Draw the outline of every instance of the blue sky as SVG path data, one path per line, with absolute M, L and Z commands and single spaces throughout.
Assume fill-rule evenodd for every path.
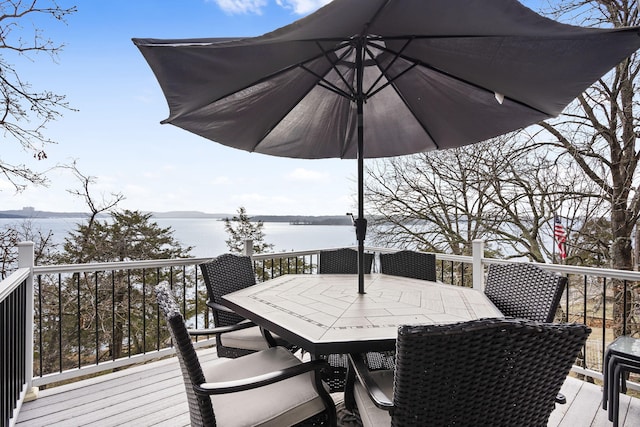
M 249 153 L 222 146 L 172 126 L 158 124 L 169 112 L 161 91 L 149 67 L 131 41 L 132 37 L 174 38 L 256 36 L 285 25 L 315 10 L 328 1 L 319 0 L 58 0 L 62 7 L 77 5 L 79 12 L 69 17 L 66 25 L 50 19 L 38 24 L 51 39 L 66 45 L 55 64 L 46 56 L 35 56 L 33 62 L 18 61 L 21 76 L 39 90 L 48 90 L 65 95 L 76 112 L 66 111 L 63 117 L 47 126 L 46 135 L 59 143 L 47 147 L 48 160 L 36 162 L 15 143 L 2 145 L 2 158 L 7 161 L 25 163 L 39 171 L 75 160 L 83 174 L 97 177 L 92 191 L 96 198 L 120 191 L 126 198 L 118 207 L 135 210 L 150 211 L 196 210 L 210 213 L 235 212 L 241 205 L 251 214 L 341 215 L 355 210 L 356 162 L 349 160 L 295 160 Z M 51 211 L 88 211 L 83 201 L 69 194 L 66 190 L 78 187 L 78 181 L 67 171 L 55 170 L 49 173 L 50 184 L 47 188 L 30 187 L 17 195 L 10 184 L 0 178 L 0 210 L 17 209 L 28 206 Z M 536 1 L 523 2 L 535 9 Z

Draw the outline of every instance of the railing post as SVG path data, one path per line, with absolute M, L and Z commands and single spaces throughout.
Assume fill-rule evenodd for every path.
M 477 239 L 472 241 L 472 258 L 473 288 L 480 291 L 484 291 L 484 270 L 482 262 L 482 259 L 484 255 L 484 240 Z
M 243 255 L 251 257 L 253 254 L 253 241 L 252 239 L 248 239 L 244 241 L 244 248 Z
M 26 293 L 26 307 L 25 314 L 26 318 L 25 339 L 26 346 L 25 363 L 26 393 L 24 401 L 28 401 L 36 399 L 38 394 L 38 387 L 32 387 L 33 374 L 34 334 L 34 291 L 33 268 L 35 264 L 34 247 L 34 243 L 29 241 L 18 243 L 18 268 L 30 268 L 30 273 L 27 279 Z

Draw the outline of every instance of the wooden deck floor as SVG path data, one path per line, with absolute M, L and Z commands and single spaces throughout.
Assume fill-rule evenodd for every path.
M 41 391 L 38 399 L 24 404 L 18 418 L 17 426 L 26 427 L 46 426 L 50 427 L 57 426 L 73 427 L 78 426 L 133 426 L 137 427 L 152 426 L 189 426 L 189 417 L 183 383 L 176 358 L 169 358 L 99 377 Z M 562 390 L 567 398 L 567 405 L 558 405 L 550 417 L 549 426 L 569 427 L 606 426 L 613 425 L 607 419 L 606 411 L 601 409 L 601 391 L 599 386 L 568 377 Z M 627 427 L 640 427 L 640 399 L 621 396 L 620 425 Z M 217 357 L 214 349 L 205 349 L 197 351 L 203 362 Z

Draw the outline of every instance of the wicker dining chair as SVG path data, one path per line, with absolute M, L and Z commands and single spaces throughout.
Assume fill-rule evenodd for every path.
M 396 367 L 394 371 L 369 371 L 360 355 L 350 356 L 350 368 L 345 397 L 346 408 L 357 408 L 364 426 L 453 426 L 546 426 L 550 415 L 555 406 L 555 398 L 591 331 L 587 326 L 579 324 L 545 324 L 522 319 L 505 318 L 501 319 L 484 319 L 444 325 L 406 325 L 398 328 Z
M 216 337 L 217 352 L 219 357 L 225 357 L 234 358 L 279 345 L 291 348 L 293 347 L 279 337 L 264 330 L 234 312 L 220 303 L 221 296 L 256 284 L 256 280 L 251 259 L 250 257 L 233 254 L 223 254 L 206 263 L 200 264 L 200 268 L 207 288 L 208 297 L 207 306 L 213 310 L 214 323 L 216 327 L 229 326 L 237 329 Z
M 484 291 L 487 296 L 505 316 L 517 317 L 542 322 L 553 322 L 563 293 L 567 283 L 567 278 L 541 268 L 529 263 L 512 263 L 508 264 L 489 264 L 486 283 Z
M 228 327 L 215 328 L 207 330 L 188 331 L 175 299 L 168 285 L 157 285 L 155 290 L 159 307 L 165 318 L 179 360 L 186 391 L 192 426 L 246 426 L 253 425 L 302 426 L 335 425 L 336 416 L 334 403 L 324 384 L 317 380 L 314 372 L 323 368 L 327 362 L 317 360 L 303 363 L 287 349 L 280 347 L 271 348 L 233 359 L 217 359 L 201 366 L 190 337 L 196 335 L 223 334 Z
M 342 248 L 335 250 L 326 250 L 320 251 L 318 273 L 321 274 L 358 274 L 358 253 L 356 250 L 348 248 Z M 364 274 L 371 274 L 374 257 L 373 253 L 365 253 L 364 266 Z
M 335 250 L 328 250 L 320 251 L 319 260 L 318 274 L 358 274 L 358 251 L 348 248 L 342 248 Z M 330 354 L 319 356 L 329 362 L 329 367 L 323 373 L 323 380 L 328 383 L 332 392 L 338 392 L 344 390 L 348 361 L 347 354 Z M 370 253 L 365 253 L 364 273 L 370 275 L 373 263 L 374 255 Z
M 547 271 L 535 265 L 528 263 L 512 263 L 508 264 L 489 264 L 484 293 L 505 316 L 517 317 L 542 322 L 554 322 L 562 294 L 566 286 L 568 279 L 552 272 Z M 555 401 L 562 404 L 566 403 L 566 397 L 560 392 Z
M 386 274 L 432 281 L 436 281 L 436 259 L 435 254 L 405 250 L 399 251 L 400 252 L 380 254 L 380 261 L 381 273 Z

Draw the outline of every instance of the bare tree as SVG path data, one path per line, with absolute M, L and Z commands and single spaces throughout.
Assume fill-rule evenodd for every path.
M 486 195 L 490 202 L 485 217 L 479 217 L 474 219 L 482 222 L 491 221 L 486 227 L 496 236 L 495 241 L 498 246 L 508 248 L 509 257 L 524 257 L 537 262 L 557 261 L 553 236 L 554 220 L 555 215 L 561 215 L 567 228 L 577 234 L 581 233 L 583 224 L 593 216 L 602 212 L 595 207 L 601 204 L 598 189 L 584 177 L 584 172 L 573 163 L 558 159 L 560 150 L 550 150 L 545 144 L 536 144 L 530 137 L 523 133 L 495 138 L 482 146 L 475 162 L 484 173 L 479 179 L 489 185 Z
M 367 167 L 366 191 L 367 205 L 375 214 L 371 215 L 371 238 L 374 242 L 397 247 L 439 252 L 449 252 L 459 255 L 470 255 L 472 242 L 475 238 L 485 238 L 489 232 L 485 223 L 478 223 L 471 219 L 484 216 L 489 200 L 486 193 L 488 186 L 479 180 L 481 173 L 477 168 L 477 162 L 472 161 L 476 148 L 471 146 L 439 152 L 423 153 L 409 156 L 379 160 Z
M 56 256 L 57 245 L 52 242 L 53 234 L 51 230 L 44 231 L 34 225 L 33 221 L 29 219 L 22 219 L 14 224 L 8 225 L 4 228 L 0 230 L 0 279 L 4 279 L 9 274 L 17 269 L 18 263 L 18 243 L 26 241 L 30 241 L 34 243 L 34 261 L 36 265 L 50 262 Z
M 47 90 L 33 88 L 31 84 L 21 78 L 21 73 L 11 60 L 21 56 L 33 60 L 37 54 L 46 54 L 54 61 L 64 45 L 55 43 L 44 35 L 42 29 L 28 21 L 38 16 L 47 16 L 58 21 L 65 22 L 66 17 L 76 11 L 76 7 L 62 8 L 53 0 L 0 0 L 0 123 L 4 136 L 3 144 L 18 143 L 24 151 L 39 160 L 47 157 L 45 146 L 53 142 L 43 133 L 47 123 L 60 117 L 60 111 L 70 108 L 63 95 L 59 95 Z M 33 170 L 24 164 L 15 164 L 0 157 L 0 173 L 19 191 L 23 190 L 29 183 L 39 185 L 47 183 L 44 174 Z
M 539 124 L 545 131 L 549 143 L 563 149 L 583 170 L 588 178 L 600 188 L 603 199 L 609 204 L 612 243 L 610 247 L 611 268 L 633 270 L 632 232 L 640 217 L 640 194 L 637 190 L 638 182 L 638 161 L 640 157 L 640 147 L 637 142 L 640 133 L 637 108 L 640 62 L 635 54 L 621 63 L 584 93 L 556 120 Z M 637 0 L 600 0 L 596 1 L 574 0 L 550 3 L 549 13 L 565 21 L 585 25 L 615 27 L 640 25 Z M 615 290 L 614 321 L 618 326 L 622 325 L 623 313 L 632 313 L 632 289 L 627 288 L 629 293 L 625 299 L 623 282 L 619 281 L 613 284 Z M 539 134 L 540 141 L 545 134 Z
M 93 232 L 94 225 L 99 214 L 111 211 L 116 208 L 119 202 L 126 198 L 122 193 L 111 193 L 107 196 L 103 194 L 97 196 L 91 192 L 91 187 L 95 182 L 96 178 L 92 176 L 86 175 L 79 170 L 77 165 L 77 161 L 73 161 L 71 165 L 61 166 L 62 168 L 70 170 L 79 182 L 79 188 L 76 189 L 66 190 L 71 194 L 84 200 L 90 212 L 86 225 L 79 228 L 77 239 L 80 241 L 80 246 L 89 245 L 89 237 Z M 80 251 L 78 254 L 79 258 L 75 261 L 79 263 L 88 262 L 84 257 L 84 252 Z M 94 239 L 94 244 L 100 241 Z M 102 244 L 107 244 L 107 242 L 100 242 Z
M 372 239 L 379 243 L 397 247 L 405 247 L 467 255 L 471 254 L 471 244 L 474 239 L 484 239 L 495 257 L 526 258 L 539 262 L 551 261 L 554 255 L 553 228 L 554 215 L 562 210 L 565 221 L 576 234 L 580 234 L 584 223 L 603 212 L 597 207 L 602 202 L 596 187 L 583 177 L 583 171 L 570 163 L 557 161 L 558 151 L 550 151 L 547 145 L 536 144 L 522 135 L 506 135 L 481 144 L 439 152 L 424 153 L 407 157 L 380 160 L 369 167 L 366 183 L 368 203 L 376 212 L 372 224 Z

